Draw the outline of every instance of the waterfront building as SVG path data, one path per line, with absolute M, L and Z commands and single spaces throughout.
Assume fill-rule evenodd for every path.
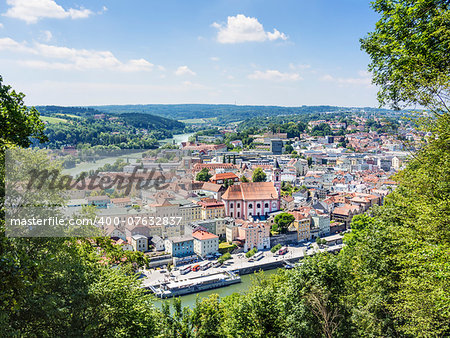
M 173 237 L 166 239 L 164 243 L 165 245 L 165 251 L 169 253 L 174 257 L 181 258 L 192 256 L 194 253 L 194 238 L 191 236 L 179 236 L 177 237 Z
M 237 235 L 236 239 L 244 249 L 244 253 L 256 247 L 259 250 L 270 248 L 270 225 L 266 222 L 253 222 L 238 220 L 236 220 L 236 225 L 238 225 L 237 231 Z
M 219 244 L 219 236 L 213 234 L 209 232 L 201 230 L 197 230 L 191 235 L 194 239 L 194 251 L 197 255 L 201 257 L 205 257 L 208 255 L 215 254 L 218 252 Z
M 297 241 L 302 241 L 309 240 L 311 237 L 310 228 L 311 230 L 311 216 L 310 218 L 308 214 L 303 213 L 299 211 L 291 211 L 293 212 L 288 212 L 293 215 L 295 219 L 292 225 L 292 227 L 294 227 L 297 232 Z

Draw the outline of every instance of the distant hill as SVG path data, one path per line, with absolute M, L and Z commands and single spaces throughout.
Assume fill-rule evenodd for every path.
M 47 117 L 46 120 L 53 121 L 56 117 L 69 118 L 83 117 L 88 119 L 93 117 L 95 115 L 104 113 L 110 116 L 114 116 L 118 117 L 128 125 L 138 128 L 155 129 L 165 129 L 170 130 L 181 129 L 185 128 L 185 124 L 176 120 L 158 115 L 154 115 L 147 113 L 134 112 L 128 111 L 125 113 L 120 113 L 120 111 L 111 111 L 107 109 L 98 110 L 90 107 L 74 107 L 52 106 L 37 106 L 36 108 L 42 116 Z
M 340 112 L 357 112 L 363 110 L 369 112 L 389 112 L 389 110 L 369 107 L 361 108 L 329 106 L 308 106 L 292 107 L 270 106 L 252 106 L 248 105 L 244 106 L 237 105 L 189 104 L 173 104 L 169 105 L 161 104 L 150 104 L 146 105 L 118 105 L 90 106 L 89 108 L 104 112 L 115 113 L 120 114 L 137 113 L 157 115 L 178 120 L 185 120 L 207 118 L 216 118 L 217 122 L 222 123 L 242 121 L 250 118 L 262 116 L 272 116 L 311 113 Z

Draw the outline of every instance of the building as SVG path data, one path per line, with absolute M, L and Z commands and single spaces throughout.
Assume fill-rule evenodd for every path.
M 223 193 L 224 193 L 225 189 L 222 184 L 218 184 L 210 182 L 204 182 L 200 190 L 202 192 L 211 196 L 217 200 L 220 200 Z
M 279 197 L 277 190 L 273 182 L 246 182 L 239 185 L 234 185 L 229 187 L 222 197 L 225 207 L 225 214 L 227 217 L 231 217 L 243 219 L 256 218 L 264 218 L 271 212 L 279 210 L 280 206 Z
M 219 173 L 214 175 L 210 178 L 210 182 L 217 184 L 223 185 L 225 182 L 226 181 L 230 180 L 235 183 L 237 183 L 239 182 L 239 178 L 235 173 L 229 172 L 225 172 L 227 173 Z
M 292 214 L 295 217 L 293 224 L 292 222 L 292 227 L 296 228 L 297 234 L 297 241 L 302 241 L 309 240 L 311 237 L 310 231 L 311 223 L 311 219 L 308 215 L 298 211 L 293 211 L 288 213 Z
M 131 207 L 132 203 L 131 204 L 131 199 L 128 197 L 125 197 L 121 198 L 115 198 L 111 199 L 112 204 L 116 207 Z
M 188 203 L 190 204 L 186 204 L 179 207 L 179 212 L 181 219 L 181 220 L 180 224 L 185 225 L 202 219 L 202 215 L 201 210 L 202 209 L 201 205 L 200 205 L 196 203 Z
M 319 237 L 322 237 L 326 235 L 330 234 L 330 217 L 328 214 L 320 213 L 321 212 L 315 210 L 311 210 L 310 214 L 314 227 L 319 228 Z
M 281 208 L 285 210 L 291 210 L 293 209 L 295 205 L 295 201 L 293 197 L 289 195 L 288 195 L 280 198 Z
M 174 257 L 181 258 L 192 256 L 194 253 L 194 238 L 191 236 L 184 236 L 182 237 L 174 237 L 166 239 L 164 243 L 165 245 L 165 251 L 169 253 Z
M 200 230 L 194 232 L 192 236 L 194 239 L 194 251 L 197 255 L 201 257 L 205 257 L 208 255 L 217 254 L 219 247 L 219 236 L 213 234 L 209 232 Z
M 148 251 L 148 239 L 146 236 L 140 235 L 135 235 L 130 238 L 130 240 L 131 244 L 134 250 L 137 251 L 143 252 Z
M 271 139 L 270 142 L 270 151 L 271 151 L 273 155 L 282 155 L 283 151 L 283 140 L 279 139 Z
M 202 220 L 208 220 L 216 218 L 223 218 L 225 215 L 225 207 L 223 202 L 220 202 L 215 199 L 206 198 L 199 201 L 198 203 L 201 207 L 201 216 Z
M 351 221 L 354 215 L 359 214 L 361 211 L 360 207 L 355 205 L 345 204 L 345 205 L 334 208 L 334 209 L 331 214 L 331 218 L 335 221 L 344 223 L 344 224 L 347 230 L 350 226 Z
M 108 204 L 111 202 L 109 197 L 107 196 L 90 196 L 86 199 L 89 205 L 93 205 L 97 207 L 98 208 L 107 208 Z
M 179 205 L 174 203 L 173 205 L 168 199 L 163 199 L 165 200 L 161 203 L 150 204 L 149 206 L 150 208 L 150 212 L 155 218 L 158 217 L 162 218 L 167 217 L 179 217 Z
M 154 247 L 156 251 L 164 251 L 165 248 L 164 241 L 160 236 L 153 236 L 151 240 L 151 242 Z
M 243 247 L 244 253 L 256 247 L 259 250 L 266 249 L 270 248 L 270 225 L 266 222 L 255 222 L 243 221 L 241 220 L 236 222 L 237 228 L 237 235 L 235 239 Z

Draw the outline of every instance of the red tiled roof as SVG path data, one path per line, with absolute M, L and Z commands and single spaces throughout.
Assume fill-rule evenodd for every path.
M 278 193 L 273 183 L 274 182 L 246 182 L 239 185 L 234 185 L 229 187 L 222 197 L 223 200 L 257 200 L 278 199 Z
M 204 240 L 218 238 L 218 236 L 206 231 L 199 230 L 194 232 L 193 232 L 192 236 L 196 239 L 200 240 Z

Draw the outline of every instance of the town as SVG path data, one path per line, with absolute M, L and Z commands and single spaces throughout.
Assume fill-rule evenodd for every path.
M 201 131 L 180 144 L 169 144 L 145 154 L 134 163 L 128 161 L 115 170 L 101 170 L 95 175 L 112 182 L 124 177 L 131 183 L 137 183 L 132 192 L 117 189 L 73 189 L 67 207 L 72 212 L 88 205 L 94 205 L 105 235 L 124 250 L 142 252 L 149 260 L 143 272 L 144 284 L 162 297 L 168 296 L 167 288 L 182 289 L 184 293 L 200 291 L 199 285 L 205 288 L 221 286 L 236 282 L 239 274 L 288 265 L 320 250 L 336 251 L 342 247 L 342 234 L 350 230 L 352 218 L 383 202 L 386 195 L 397 186 L 392 176 L 404 166 L 413 147 L 419 143 L 423 136 L 401 120 L 395 134 L 371 128 L 375 123 L 380 128 L 386 123 L 376 117 L 351 116 L 352 124 L 340 122 L 331 115 L 328 120 L 310 120 L 305 131 L 296 134 L 263 130 L 259 134 L 249 135 L 253 145 L 247 148 L 239 138 L 223 143 L 231 135 L 239 135 L 234 128 L 218 128 L 218 134 L 205 136 Z M 164 177 L 164 189 L 139 185 L 148 171 Z M 67 146 L 66 151 L 75 156 L 78 150 Z M 326 131 L 322 136 L 313 135 L 318 129 Z M 175 284 L 161 289 L 163 282 Z M 280 257 L 288 253 L 291 262 Z

